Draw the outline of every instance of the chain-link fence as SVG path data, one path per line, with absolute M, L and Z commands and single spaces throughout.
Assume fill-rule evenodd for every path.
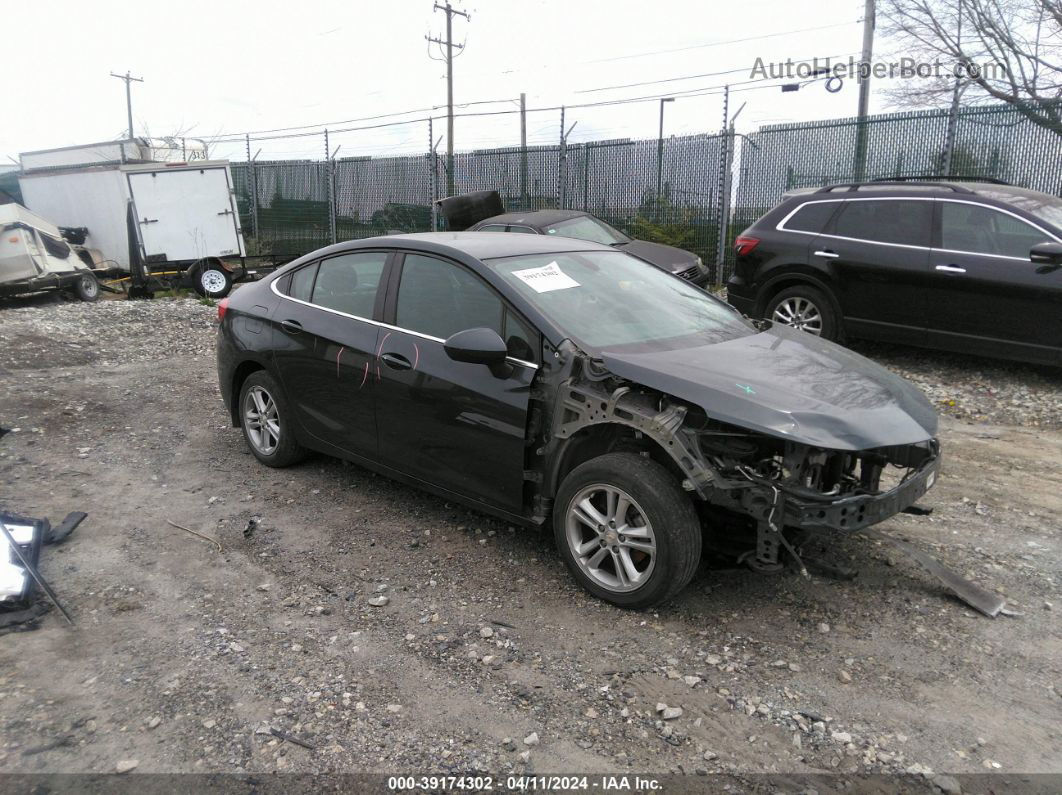
M 644 140 L 621 139 L 579 143 L 484 149 L 453 154 L 454 192 L 497 189 L 507 210 L 562 208 L 588 211 L 632 236 L 694 251 L 713 267 L 714 280 L 722 284 L 731 273 L 733 237 L 778 202 L 786 191 L 838 182 L 901 176 L 950 174 L 999 178 L 1056 195 L 1062 193 L 1062 137 L 1031 123 L 1011 106 L 963 107 L 953 118 L 947 109 L 871 116 L 861 123 L 855 118 L 763 127 L 750 136 L 704 134 Z M 396 232 L 428 231 L 443 225 L 433 214 L 433 203 L 447 192 L 446 156 L 435 152 L 420 155 L 236 162 L 232 167 L 245 235 L 252 253 L 293 256 L 333 242 Z M 429 122 L 425 122 L 425 141 L 431 142 Z M 322 152 L 327 152 L 327 134 L 322 134 Z

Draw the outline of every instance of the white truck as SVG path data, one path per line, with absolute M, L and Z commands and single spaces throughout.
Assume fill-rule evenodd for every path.
M 19 185 L 26 207 L 67 230 L 79 228 L 85 246 L 101 251 L 108 267 L 132 278 L 131 295 L 150 295 L 151 285 L 165 281 L 189 284 L 204 296 L 221 297 L 228 293 L 234 279 L 243 275 L 246 252 L 227 161 L 198 160 L 145 163 L 147 157 L 159 157 L 159 149 L 142 140 L 131 140 L 22 153 Z

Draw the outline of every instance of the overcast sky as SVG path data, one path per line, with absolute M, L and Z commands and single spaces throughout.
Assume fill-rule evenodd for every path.
M 185 0 L 175 4 L 132 4 L 115 0 L 38 0 L 5 8 L 5 112 L 0 128 L 0 160 L 31 150 L 107 140 L 124 135 L 126 123 L 124 85 L 108 73 L 131 71 L 146 82 L 132 84 L 136 133 L 210 138 L 298 125 L 329 125 L 334 129 L 425 118 L 423 109 L 446 105 L 445 64 L 430 59 L 425 35 L 444 32 L 445 14 L 432 11 L 432 0 L 255 2 Z M 532 109 L 675 93 L 665 110 L 665 135 L 715 131 L 721 126 L 722 95 L 682 96 L 748 80 L 757 57 L 767 62 L 858 54 L 861 43 L 862 0 L 822 0 L 814 5 L 778 0 L 749 0 L 728 4 L 689 0 L 566 0 L 476 0 L 455 6 L 471 13 L 471 22 L 455 18 L 454 37 L 466 45 L 455 63 L 455 103 L 502 101 L 459 109 L 459 113 L 514 110 L 521 90 Z M 848 80 L 837 94 L 826 93 L 821 82 L 784 95 L 776 86 L 734 86 L 731 111 L 748 102 L 737 123 L 745 131 L 763 124 L 855 115 L 856 84 Z M 657 136 L 660 104 L 654 101 L 567 110 L 567 125 L 577 122 L 571 141 Z M 428 124 L 421 122 L 332 135 L 341 156 L 423 152 L 428 146 Z M 518 144 L 519 116 L 513 114 L 458 119 L 454 145 L 459 150 Z M 254 142 L 262 157 L 323 157 L 320 136 Z M 555 143 L 560 132 L 558 110 L 528 113 L 529 143 Z M 244 144 L 214 143 L 212 154 L 243 160 Z M 422 111 L 380 121 L 347 121 L 407 110 Z M 882 96 L 872 96 L 872 111 L 886 109 Z M 436 121 L 434 137 L 445 134 L 445 120 Z

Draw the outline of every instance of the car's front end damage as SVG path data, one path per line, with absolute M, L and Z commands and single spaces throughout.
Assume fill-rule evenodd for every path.
M 571 444 L 608 429 L 609 443 L 662 459 L 681 478 L 682 488 L 696 496 L 706 516 L 724 514 L 744 525 L 744 547 L 737 550 L 750 566 L 763 570 L 777 568 L 786 549 L 797 559 L 790 540 L 806 531 L 854 532 L 884 520 L 912 506 L 934 484 L 940 463 L 940 447 L 933 435 L 936 418 L 915 410 L 918 423 L 906 423 L 894 414 L 907 414 L 906 393 L 886 400 L 887 387 L 874 395 L 863 383 L 857 401 L 886 432 L 869 431 L 861 438 L 841 426 L 852 421 L 851 406 L 823 416 L 821 433 L 812 428 L 811 412 L 804 411 L 795 432 L 791 423 L 775 433 L 762 426 L 770 408 L 761 391 L 726 372 L 719 382 L 734 385 L 725 395 L 702 389 L 697 403 L 677 379 L 675 394 L 658 388 L 666 378 L 630 378 L 638 372 L 631 359 L 593 357 L 566 343 L 555 355 L 555 363 L 535 388 L 552 408 L 541 427 L 536 458 L 544 469 L 539 486 L 539 514 L 548 511 L 551 488 L 565 466 L 565 451 Z M 732 547 L 722 529 L 706 519 L 706 541 Z M 806 352 L 805 340 L 783 333 L 772 340 Z M 726 371 L 727 343 L 721 344 L 712 359 Z M 748 342 L 733 340 L 738 358 L 752 353 Z M 850 372 L 849 385 L 868 376 L 866 367 Z M 735 423 L 744 403 L 749 406 L 747 425 Z M 792 396 L 790 404 L 800 405 L 800 396 Z M 741 376 L 750 381 L 747 365 Z

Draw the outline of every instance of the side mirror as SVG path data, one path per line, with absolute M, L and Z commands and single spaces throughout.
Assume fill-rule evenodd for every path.
M 1034 263 L 1053 266 L 1062 266 L 1062 243 L 1052 242 L 1045 242 L 1033 246 L 1030 252 L 1030 260 Z
M 495 376 L 503 378 L 511 374 L 513 367 L 507 361 L 507 346 L 498 333 L 490 329 L 481 327 L 469 329 L 455 333 L 444 342 L 444 350 L 453 361 L 487 365 Z

